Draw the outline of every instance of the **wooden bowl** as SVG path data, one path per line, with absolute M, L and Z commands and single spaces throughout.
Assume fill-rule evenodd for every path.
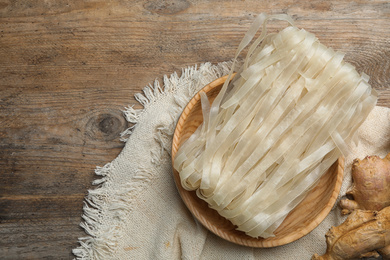
M 341 187 L 343 177 L 344 165 L 344 159 L 340 157 L 322 177 L 317 185 L 306 197 L 286 218 L 274 233 L 275 237 L 265 239 L 261 238 L 253 238 L 240 231 L 236 230 L 234 225 L 228 220 L 218 214 L 218 212 L 208 207 L 208 203 L 198 198 L 194 191 L 187 191 L 181 185 L 179 173 L 174 169 L 174 179 L 179 192 L 182 199 L 190 211 L 198 221 L 202 223 L 205 227 L 218 236 L 234 243 L 246 246 L 262 248 L 280 246 L 294 241 L 304 236 L 317 227 L 324 218 L 328 215 L 336 200 Z M 185 108 L 180 117 L 177 124 L 173 139 L 172 152 L 172 161 L 181 143 L 187 139 L 197 128 L 201 123 L 203 119 L 201 109 L 200 96 L 198 92 L 191 100 Z M 227 77 L 226 76 L 213 81 L 202 89 L 208 96 L 211 103 L 215 99 Z

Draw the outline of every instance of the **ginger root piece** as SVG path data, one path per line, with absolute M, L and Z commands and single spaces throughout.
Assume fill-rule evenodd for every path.
M 352 196 L 354 200 L 346 199 L 340 200 L 340 205 L 342 209 L 342 214 L 349 214 L 353 210 L 357 209 L 374 210 L 378 211 L 390 205 L 390 153 L 383 159 L 377 156 L 368 156 L 362 160 L 357 159 L 353 162 L 352 171 L 353 184 L 351 188 L 347 193 L 347 195 Z
M 356 159 L 352 166 L 352 171 L 353 185 L 346 194 L 354 198 L 341 200 L 340 205 L 342 209 L 342 214 L 350 214 L 344 223 L 336 227 L 332 227 L 326 234 L 327 252 L 321 256 L 314 254 L 312 260 L 328 260 L 357 259 L 365 257 L 390 259 L 390 153 L 383 159 L 377 156 L 369 156 L 362 160 Z
M 382 257 L 382 259 L 386 260 L 390 259 L 390 244 L 385 247 L 381 249 L 379 249 L 377 250 Z
M 327 251 L 324 255 L 320 256 L 317 254 L 313 255 L 312 260 L 334 260 L 357 259 L 364 257 L 380 257 L 376 250 L 384 248 L 390 243 L 390 207 L 387 207 L 378 212 L 370 210 L 354 210 L 344 223 L 339 226 L 331 228 L 326 234 Z M 387 259 L 383 255 L 383 259 Z

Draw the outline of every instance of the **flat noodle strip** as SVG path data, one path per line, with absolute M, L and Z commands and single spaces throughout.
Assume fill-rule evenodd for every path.
M 210 105 L 205 94 L 200 92 L 204 121 L 189 139 L 180 146 L 174 161 L 174 168 L 179 172 L 182 186 L 189 190 L 196 190 L 196 194 L 205 201 L 222 216 L 230 220 L 238 229 L 253 237 L 270 237 L 292 209 L 299 204 L 309 191 L 315 186 L 319 179 L 340 156 L 348 153 L 349 142 L 353 140 L 354 134 L 376 104 L 377 94 L 368 83 L 368 75 L 359 75 L 353 66 L 343 61 L 344 54 L 337 52 L 321 44 L 314 35 L 294 26 L 291 18 L 285 15 L 268 16 L 260 13 L 240 44 L 234 58 L 234 62 L 244 48 L 250 44 L 258 29 L 262 27 L 262 32 L 250 46 L 244 63 L 236 72 L 234 79 L 229 83 L 234 71 L 233 66 L 226 81 L 214 102 Z M 274 34 L 266 34 L 266 23 L 272 19 L 287 20 L 291 25 Z

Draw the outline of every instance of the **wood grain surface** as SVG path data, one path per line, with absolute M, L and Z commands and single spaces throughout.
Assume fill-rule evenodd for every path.
M 286 13 L 294 17 L 297 26 L 312 32 L 326 45 L 346 53 L 345 59 L 370 76 L 372 86 L 379 91 L 379 105 L 390 107 L 390 3 L 386 1 L 297 1 L 287 0 L 263 1 L 159 0 L 155 1 L 137 0 L 133 1 L 73 0 L 0 0 L 0 259 L 73 259 L 71 249 L 78 246 L 77 238 L 86 235 L 78 225 L 81 221 L 83 199 L 96 176 L 93 169 L 114 159 L 125 145 L 119 141 L 119 133 L 129 126 L 122 114 L 124 107 L 132 104 L 140 108 L 132 96 L 146 85 L 166 74 L 180 72 L 181 68 L 208 61 L 214 63 L 230 60 L 248 27 L 258 13 Z M 283 25 L 276 21 L 269 27 L 272 32 Z

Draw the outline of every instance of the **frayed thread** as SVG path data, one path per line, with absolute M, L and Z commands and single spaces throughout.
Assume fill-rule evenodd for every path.
M 152 170 L 144 167 L 140 167 L 136 171 L 130 182 L 111 188 L 109 178 L 113 168 L 111 162 L 102 167 L 97 167 L 96 174 L 103 177 L 98 181 L 94 181 L 93 184 L 102 186 L 89 191 L 84 203 L 84 213 L 82 216 L 83 222 L 79 224 L 89 236 L 78 238 L 80 246 L 72 251 L 78 260 L 93 259 L 111 259 L 118 245 L 118 241 L 122 236 L 122 231 L 119 227 L 120 223 L 125 220 L 127 215 L 133 210 L 134 203 L 138 196 L 141 192 L 153 178 Z M 113 225 L 107 226 L 102 222 L 106 212 L 110 212 L 110 216 L 116 221 L 112 221 Z
M 112 259 L 113 254 L 117 245 L 117 232 L 118 228 L 114 227 L 107 230 L 98 237 L 85 237 L 79 238 L 80 247 L 73 250 L 73 254 L 77 256 L 77 259 L 81 260 L 100 259 Z
M 123 111 L 122 111 L 126 120 L 130 123 L 133 124 L 125 130 L 120 134 L 120 140 L 124 142 L 127 142 L 129 137 L 132 133 L 135 126 L 138 122 L 140 113 L 142 112 L 142 109 L 134 109 L 134 106 L 129 106 L 124 108 L 126 109 Z
M 151 84 L 143 88 L 143 95 L 142 93 L 138 93 L 135 95 L 135 99 L 143 106 L 145 107 L 151 102 L 153 102 L 157 100 L 162 93 L 163 95 L 163 91 L 158 80 L 155 80 L 153 85 Z
M 90 259 L 107 259 L 113 252 L 113 246 L 116 242 L 116 236 L 115 232 L 101 230 L 102 225 L 102 221 L 105 204 L 105 201 L 107 194 L 103 191 L 107 189 L 103 185 L 106 183 L 113 168 L 111 163 L 108 163 L 102 167 L 97 167 L 95 171 L 96 176 L 97 175 L 102 177 L 92 182 L 93 185 L 99 185 L 99 187 L 89 191 L 84 203 L 82 219 L 85 221 L 80 223 L 80 225 L 90 237 L 85 237 L 79 238 L 80 247 L 71 250 L 78 260 Z
M 127 121 L 133 125 L 121 133 L 120 138 L 121 141 L 127 142 L 144 109 L 152 103 L 158 100 L 162 95 L 166 95 L 168 93 L 175 93 L 174 98 L 175 105 L 174 105 L 169 113 L 174 121 L 180 115 L 181 111 L 188 102 L 190 98 L 196 94 L 201 88 L 215 79 L 228 74 L 233 63 L 231 61 L 227 62 L 223 62 L 213 65 L 210 62 L 199 65 L 201 66 L 196 65 L 182 69 L 181 77 L 174 71 L 168 78 L 167 74 L 163 76 L 163 87 L 161 87 L 160 83 L 157 79 L 152 83 L 143 88 L 142 93 L 135 94 L 135 99 L 145 108 L 143 109 L 134 109 L 134 106 L 127 106 L 123 112 Z M 187 88 L 188 91 L 180 94 L 176 93 L 178 88 Z

